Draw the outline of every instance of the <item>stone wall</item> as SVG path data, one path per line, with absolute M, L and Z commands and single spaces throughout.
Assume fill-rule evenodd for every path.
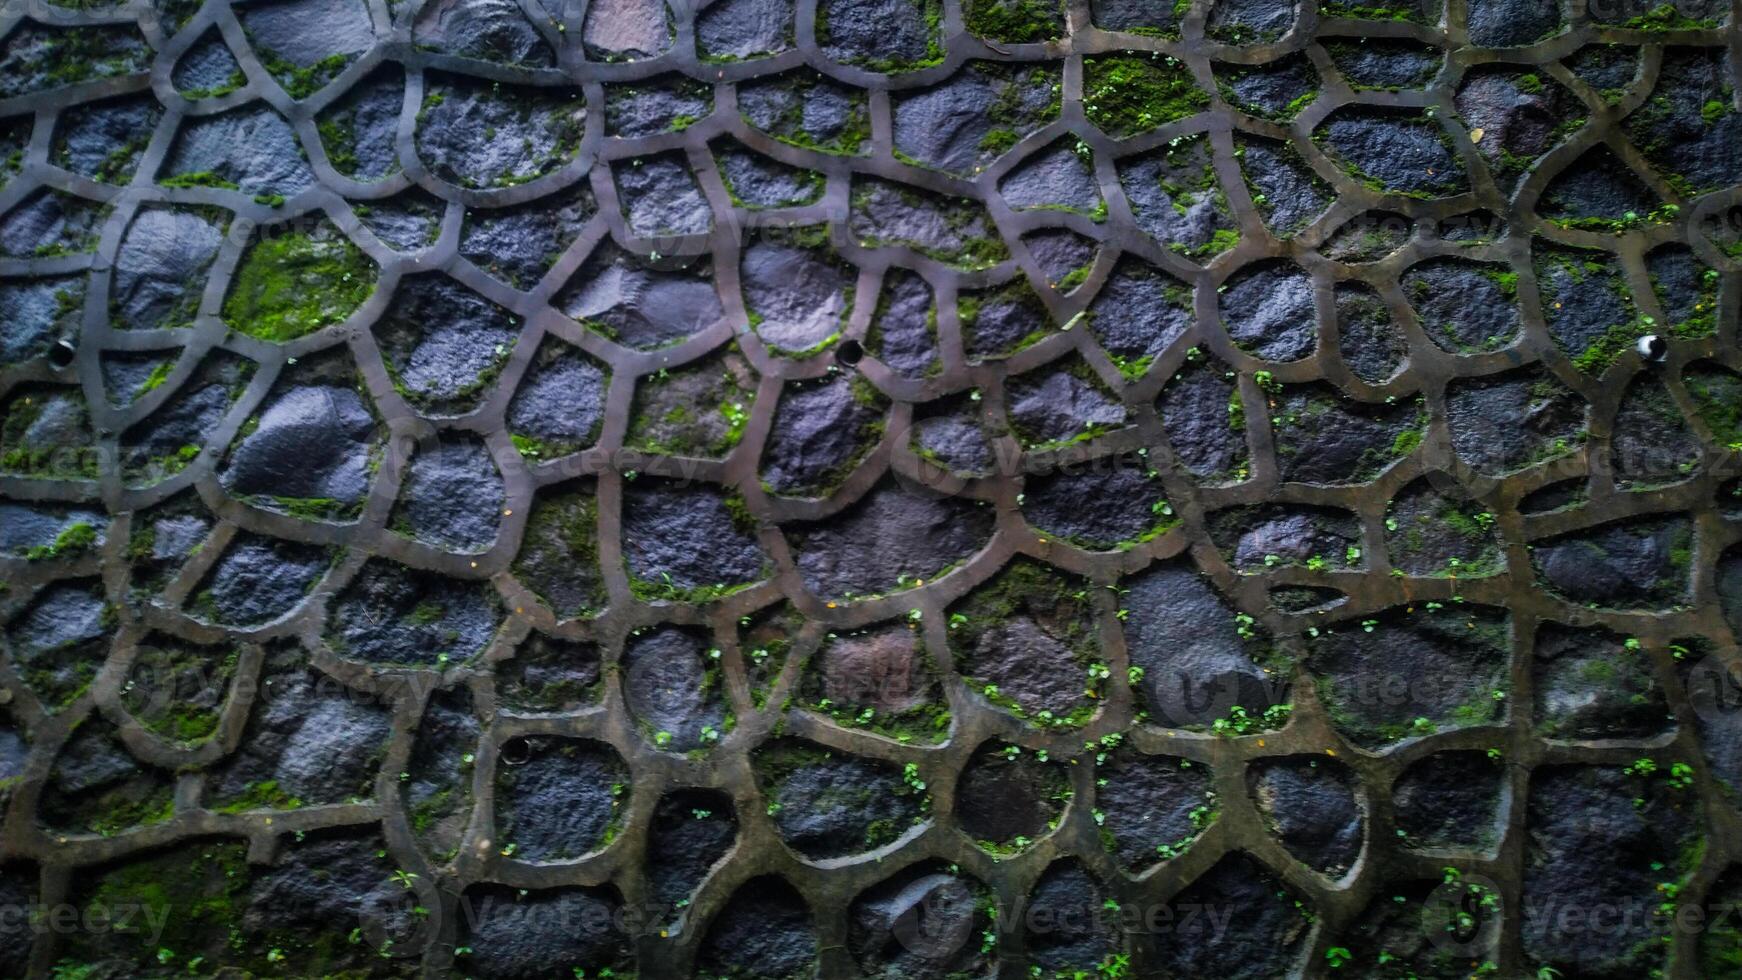
M 16 1 L 0 21 L 0 976 L 804 977 L 1742 977 L 1737 642 L 1742 620 L 1742 133 L 1734 5 L 1628 6 L 1628 0 L 1400 0 L 1396 6 L 1254 0 L 499 0 Z

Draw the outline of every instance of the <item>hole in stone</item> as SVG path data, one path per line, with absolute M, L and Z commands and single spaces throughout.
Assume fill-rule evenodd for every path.
M 533 757 L 533 748 L 529 740 L 525 738 L 514 738 L 502 743 L 499 754 L 500 759 L 505 765 L 516 766 L 524 765 Z
M 836 360 L 842 365 L 848 367 L 855 366 L 862 359 L 864 352 L 863 346 L 860 342 L 848 339 L 841 342 L 836 349 Z
M 77 346 L 71 339 L 61 338 L 50 348 L 48 355 L 51 365 L 56 369 L 63 369 L 73 364 L 77 351 Z
M 1641 357 L 1648 362 L 1662 362 L 1668 354 L 1668 343 L 1661 335 L 1650 334 L 1639 338 L 1636 346 Z

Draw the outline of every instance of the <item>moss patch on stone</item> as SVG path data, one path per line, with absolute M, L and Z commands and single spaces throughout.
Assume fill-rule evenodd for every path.
M 1184 64 L 1167 56 L 1109 55 L 1084 59 L 1084 111 L 1090 122 L 1114 138 L 1125 138 L 1196 114 L 1209 106 L 1209 96 L 1199 87 Z
M 240 333 L 281 344 L 347 319 L 373 293 L 377 273 L 373 262 L 352 242 L 324 224 L 312 232 L 288 231 L 278 235 L 262 234 L 244 254 L 222 312 L 223 319 Z

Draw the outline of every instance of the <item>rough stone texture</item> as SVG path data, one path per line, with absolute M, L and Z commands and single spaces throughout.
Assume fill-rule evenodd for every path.
M 1308 275 L 1297 267 L 1276 263 L 1255 267 L 1227 286 L 1218 298 L 1222 320 L 1232 342 L 1254 355 L 1271 361 L 1292 361 L 1311 355 L 1316 345 L 1316 320 L 1313 305 L 1315 291 Z
M 245 194 L 278 194 L 288 197 L 308 188 L 315 180 L 305 152 L 288 122 L 276 112 L 265 107 L 236 109 L 219 115 L 192 120 L 181 132 L 158 172 L 161 178 L 198 180 L 194 175 L 210 175 L 214 179 L 232 184 Z
M 811 860 L 835 858 L 883 848 L 922 822 L 929 799 L 921 789 L 904 782 L 901 771 L 887 764 L 853 756 L 838 755 L 811 744 L 794 741 L 773 741 L 759 750 L 754 760 L 758 782 L 773 807 L 773 824 L 784 844 Z
M 1609 524 L 1551 539 L 1532 547 L 1532 563 L 1544 588 L 1573 601 L 1612 608 L 1663 609 L 1687 602 L 1692 529 L 1685 517 L 1671 517 L 1663 519 L 1639 519 Z
M 837 521 L 794 529 L 795 563 L 809 590 L 831 597 L 879 593 L 900 586 L 903 576 L 929 580 L 980 549 L 992 530 L 992 514 L 968 502 L 930 496 L 893 483 L 876 489 Z
M 496 778 L 496 826 L 505 844 L 515 845 L 510 852 L 523 860 L 543 862 L 570 861 L 603 845 L 605 832 L 618 821 L 629 772 L 615 751 L 605 744 L 581 739 L 527 737 L 524 743 L 506 742 Z
M 1177 975 L 1268 977 L 1285 976 L 1305 934 L 1306 921 L 1288 890 L 1249 855 L 1233 851 L 1172 899 L 1166 909 L 1177 926 L 1159 940 L 1158 958 L 1164 969 Z M 1187 909 L 1230 908 L 1245 910 L 1218 927 L 1212 919 L 1202 914 L 1186 919 Z
M 556 306 L 572 318 L 626 346 L 654 349 L 679 343 L 721 322 L 726 317 L 706 262 L 680 265 L 651 263 L 621 249 L 606 245 L 594 253 L 556 297 Z
M 724 904 L 704 937 L 698 959 L 699 969 L 718 975 L 755 975 L 782 980 L 803 977 L 817 955 L 818 943 L 812 912 L 801 895 L 783 877 L 771 876 L 750 879 Z
M 1103 914 L 1109 899 L 1107 889 L 1088 872 L 1078 860 L 1066 858 L 1056 861 L 1043 872 L 1027 899 L 1030 915 L 1024 919 L 1025 939 L 1030 961 L 1043 970 L 1068 975 L 1073 971 L 1092 969 L 1119 950 L 1120 939 L 1115 922 Z
M 716 791 L 702 790 L 677 790 L 662 797 L 655 810 L 648 836 L 647 872 L 657 900 L 668 905 L 667 915 L 682 915 L 688 899 L 734 844 L 738 831 L 737 822 L 730 798 Z
M 1392 800 L 1406 847 L 1418 848 L 1468 848 L 1478 853 L 1492 853 L 1503 829 L 1498 824 L 1505 792 L 1503 760 L 1472 752 L 1447 752 L 1428 756 L 1405 770 L 1391 788 Z
M 1685 873 L 1696 858 L 1688 846 L 1698 839 L 1692 794 L 1669 785 L 1657 773 L 1630 774 L 1615 766 L 1547 766 L 1533 774 L 1526 824 L 1528 850 L 1522 885 L 1526 901 L 1600 904 L 1617 910 L 1618 926 L 1599 935 L 1571 928 L 1562 920 L 1539 921 L 1524 928 L 1521 945 L 1529 962 L 1590 976 L 1624 976 L 1658 959 L 1654 940 L 1664 932 L 1664 921 L 1645 910 L 1659 902 L 1656 882 Z
M 664 238 L 705 233 L 711 224 L 711 213 L 700 189 L 681 156 L 674 154 L 642 159 L 631 160 L 615 169 L 616 186 L 631 233 L 644 238 Z
M 487 447 L 474 440 L 457 440 L 423 447 L 409 467 L 394 520 L 396 530 L 433 547 L 463 553 L 484 552 L 496 538 L 504 497 L 501 477 Z
M 1345 766 L 1330 759 L 1298 757 L 1267 762 L 1263 767 L 1248 771 L 1249 788 L 1269 828 L 1292 854 L 1311 867 L 1335 879 L 1344 876 L 1361 852 L 1364 823 L 1362 802 L 1356 795 L 1353 776 Z
M 695 750 L 718 741 L 724 722 L 724 708 L 717 659 L 704 647 L 703 638 L 692 631 L 666 628 L 634 638 L 625 650 L 622 662 L 624 699 L 631 719 L 656 746 L 681 752 Z
M 1175 727 L 1205 728 L 1230 714 L 1236 706 L 1255 715 L 1286 700 L 1287 676 L 1272 676 L 1274 665 L 1261 635 L 1242 636 L 1233 611 L 1213 587 L 1188 566 L 1161 565 L 1126 580 L 1127 594 L 1123 597 L 1129 660 L 1143 671 L 1138 689 L 1146 708 L 1162 723 Z
M 1037 530 L 1061 537 L 1092 550 L 1105 550 L 1135 541 L 1170 523 L 1171 508 L 1163 498 L 1160 482 L 1149 475 L 1145 462 L 1137 457 L 1114 457 L 1094 461 L 1079 468 L 1066 468 L 1057 473 L 1032 475 L 1025 483 L 1024 518 Z
M 1739 300 L 1742 248 L 1735 30 L 1728 7 L 1264 0 L 897 0 L 140 2 L 19 5 L 0 38 L 0 975 L 36 978 L 151 976 L 803 977 L 1736 976 L 1735 928 L 1670 929 L 1677 906 L 1719 908 L 1739 894 L 1734 790 L 1742 785 Z M 82 912 L 142 901 L 162 933 L 23 928 L 39 901 Z M 1618 910 L 1619 926 L 1592 930 L 1546 910 Z M 268 343 L 278 315 L 322 328 Z M 1660 363 L 1634 352 L 1645 333 L 1668 341 Z M 262 322 L 230 303 L 246 278 Z
M 255 430 L 237 443 L 220 478 L 228 491 L 238 495 L 329 501 L 343 509 L 360 504 L 368 491 L 372 450 L 377 447 L 380 436 L 377 422 L 363 396 L 351 388 L 310 384 L 287 388 L 260 414 Z
M 464 968 L 481 976 L 509 980 L 536 977 L 554 961 L 589 972 L 623 969 L 631 962 L 629 939 L 621 925 L 623 913 L 621 900 L 611 888 L 558 888 L 530 891 L 483 884 L 467 890 L 463 897 L 471 911 L 459 939 L 470 951 Z
M 965 767 L 956 786 L 956 822 L 961 829 L 990 850 L 1024 850 L 1029 843 L 1054 829 L 1068 799 L 1068 778 L 1059 763 L 1042 761 L 1023 755 L 1018 747 L 1005 747 L 989 744 L 981 748 Z
M 675 591 L 742 586 L 764 575 L 766 563 L 751 528 L 741 526 L 741 516 L 733 511 L 732 500 L 710 487 L 653 481 L 629 488 L 622 510 L 625 561 L 632 580 Z
M 1323 633 L 1315 639 L 1310 657 L 1315 673 L 1321 676 L 1319 691 L 1335 723 L 1360 744 L 1374 745 L 1462 726 L 1488 724 L 1504 716 L 1507 681 L 1505 667 L 1510 627 L 1503 613 L 1467 605 L 1429 610 L 1392 610 L 1337 633 Z
M 978 975 L 989 969 L 991 957 L 981 938 L 993 924 L 989 903 L 992 894 L 983 883 L 953 867 L 935 861 L 917 864 L 898 872 L 856 896 L 849 911 L 848 943 L 860 968 L 870 976 L 933 976 L 957 974 Z
M 761 467 L 763 483 L 773 491 L 794 496 L 819 496 L 831 489 L 871 447 L 882 432 L 882 404 L 874 389 L 842 376 L 822 383 L 790 386 L 777 406 Z
M 436 666 L 465 661 L 482 652 L 492 638 L 499 614 L 495 596 L 469 583 L 424 572 L 379 559 L 367 566 L 335 600 L 326 642 L 338 653 L 363 662 L 416 664 Z
M 461 255 L 501 280 L 519 289 L 531 289 L 564 252 L 596 210 L 591 193 L 584 190 L 563 203 L 544 201 L 535 205 L 492 211 L 473 211 L 463 227 L 459 248 Z

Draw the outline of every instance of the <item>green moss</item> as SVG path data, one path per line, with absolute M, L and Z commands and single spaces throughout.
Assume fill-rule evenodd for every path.
M 282 790 L 276 780 L 264 780 L 247 785 L 240 794 L 218 804 L 215 808 L 218 813 L 232 814 L 261 809 L 295 810 L 303 806 L 302 801 Z
M 1612 325 L 1601 335 L 1595 339 L 1579 354 L 1572 359 L 1576 368 L 1587 375 L 1600 376 L 1625 352 L 1633 348 L 1639 338 L 1650 331 L 1649 325 L 1640 318 L 1632 321 Z
M 41 72 L 48 85 L 33 88 L 67 86 L 95 79 L 144 70 L 149 67 L 150 51 L 141 43 L 136 29 L 87 27 L 66 27 L 45 31 L 39 41 L 19 45 L 12 68 L 15 78 L 27 78 L 34 72 Z
M 737 374 L 718 360 L 691 369 L 668 373 L 663 371 L 644 378 L 637 387 L 625 444 L 633 448 L 666 455 L 718 458 L 727 454 L 742 438 L 754 400 L 754 390 L 741 384 Z
M 207 957 L 220 957 L 228 963 L 244 960 L 247 943 L 241 929 L 247 907 L 250 878 L 246 863 L 246 844 L 239 842 L 208 842 L 189 845 L 105 870 L 81 900 L 87 921 L 110 921 L 114 910 L 133 910 L 140 925 L 149 923 L 162 928 L 137 928 L 129 933 L 118 930 L 78 930 L 63 951 L 79 959 L 103 959 L 106 971 L 119 969 L 123 975 L 169 975 L 168 967 L 187 974 L 211 973 L 213 967 L 200 968 Z M 262 958 L 250 975 L 276 974 Z
M 1087 281 L 1093 269 L 1093 263 L 1073 268 L 1052 285 L 1061 293 L 1070 293 Z
M 1104 55 L 1084 59 L 1084 112 L 1090 122 L 1114 138 L 1125 138 L 1196 114 L 1209 107 L 1209 96 L 1199 88 L 1184 64 L 1169 56 Z
M 856 213 L 866 213 L 888 205 L 892 196 L 916 219 L 923 215 L 923 222 L 903 221 L 898 230 L 913 233 L 884 238 L 867 228 L 857 230 L 857 241 L 862 247 L 905 246 L 937 260 L 968 271 L 988 268 L 1010 258 L 1009 249 L 981 204 L 970 198 L 951 198 L 924 193 L 907 185 L 872 178 L 855 181 L 850 205 Z
M 948 639 L 957 652 L 957 668 L 981 697 L 1021 719 L 1042 727 L 1079 727 L 1097 713 L 1108 675 L 1100 648 L 1087 584 L 1021 557 L 950 608 Z M 997 642 L 997 632 L 1017 617 L 1027 619 L 1064 648 L 1084 671 L 1086 700 L 1064 713 L 1031 710 L 971 673 L 974 654 Z
M 134 401 L 161 386 L 168 378 L 176 366 L 175 358 L 171 358 L 156 365 L 132 396 Z
M 332 166 L 341 173 L 350 174 L 355 172 L 357 164 L 353 114 L 347 113 L 341 116 L 325 118 L 318 121 L 317 131 Z
M 274 496 L 269 499 L 273 508 L 301 520 L 320 521 L 354 518 L 361 510 L 364 501 L 359 500 L 352 504 L 347 504 L 333 498 L 319 497 L 296 497 Z
M 512 564 L 512 572 L 537 593 L 560 619 L 592 613 L 605 605 L 606 594 L 598 568 L 598 502 L 591 490 L 577 489 L 552 495 L 547 492 L 537 497 L 529 515 L 521 549 Z
M 98 535 L 94 526 L 86 522 L 76 522 L 61 530 L 50 544 L 34 546 L 28 549 L 25 554 L 26 561 L 36 561 L 47 560 L 67 556 L 88 550 L 97 544 Z
M 689 603 L 700 604 L 712 602 L 741 591 L 759 583 L 712 583 L 683 588 L 668 579 L 656 580 L 643 579 L 635 575 L 625 559 L 624 566 L 628 574 L 629 591 L 637 600 L 648 603 L 661 602 Z
M 523 457 L 536 461 L 549 459 L 565 454 L 545 441 L 532 437 L 513 433 L 510 437 L 515 448 Z
M 148 520 L 138 519 L 129 536 L 126 555 L 128 561 L 137 563 L 152 560 L 155 551 L 156 539 L 156 525 Z
M 30 431 L 51 398 L 41 390 L 26 390 L 14 397 L 8 406 L 4 421 L 0 423 L 0 471 L 50 479 L 95 479 L 99 471 L 99 454 L 95 446 L 72 444 L 30 444 Z M 80 429 L 87 425 L 84 403 L 77 395 L 70 394 L 63 397 L 77 401 Z
M 233 190 L 238 189 L 238 185 L 210 171 L 201 171 L 174 175 L 157 181 L 160 186 L 174 188 L 206 187 Z
M 1719 21 L 1713 18 L 1693 18 L 1685 16 L 1671 3 L 1663 3 L 1639 15 L 1630 18 L 1620 24 L 1622 28 L 1651 31 L 1671 31 L 1712 29 L 1718 27 Z
M 235 69 L 225 81 L 213 86 L 200 88 L 180 90 L 180 94 L 185 98 L 191 100 L 197 100 L 220 97 L 243 87 L 246 83 L 246 77 L 240 69 Z
M 1063 35 L 1065 24 L 1064 5 L 1058 0 L 964 0 L 963 7 L 964 24 L 969 32 L 984 38 L 1010 43 L 1033 43 L 1057 39 Z
M 1051 316 L 1025 277 L 1020 276 L 1003 286 L 983 292 L 962 292 L 958 294 L 957 314 L 968 348 L 981 350 L 988 345 L 975 340 L 975 333 L 981 313 L 987 307 L 1007 304 L 1025 309 L 1029 318 L 1037 325 L 1027 334 L 1000 352 L 1007 354 L 1032 346 L 1054 333 Z
M 868 71 L 891 74 L 913 71 L 943 62 L 945 56 L 941 26 L 943 13 L 941 0 L 906 0 L 921 16 L 925 24 L 928 50 L 917 58 L 851 58 L 845 59 Z M 814 29 L 818 44 L 827 47 L 832 43 L 827 5 L 819 5 L 815 12 Z
M 1716 441 L 1727 448 L 1742 449 L 1742 378 L 1714 367 L 1690 372 L 1684 378 L 1685 387 L 1696 406 L 1697 416 Z
M 793 93 L 793 98 L 780 116 L 764 127 L 759 127 L 747 116 L 742 116 L 746 124 L 762 130 L 777 140 L 802 148 L 835 155 L 858 155 L 870 139 L 871 129 L 868 99 L 862 90 L 851 90 L 839 95 L 848 105 L 846 117 L 831 136 L 818 140 L 806 126 L 805 107 L 823 96 L 812 93 L 819 88 L 834 91 L 834 84 L 808 69 L 802 74 L 782 80 L 778 83 Z
M 216 733 L 220 722 L 225 693 L 238 668 L 239 651 L 233 648 L 224 653 L 212 648 L 196 646 L 158 635 L 139 646 L 139 655 L 133 666 L 133 677 L 123 689 L 121 698 L 128 711 L 147 729 L 167 739 L 186 744 L 202 742 Z
M 344 236 L 322 227 L 312 234 L 292 231 L 257 239 L 245 253 L 222 311 L 223 320 L 243 334 L 275 342 L 284 343 L 344 320 L 373 293 L 377 274 L 373 262 Z
M 174 814 L 173 789 L 167 785 L 162 785 L 140 798 L 129 798 L 116 794 L 107 794 L 100 801 L 100 812 L 85 823 L 91 832 L 107 838 L 133 829 L 167 822 Z
M 1395 21 L 1412 21 L 1420 23 L 1427 23 L 1427 17 L 1416 7 L 1391 7 L 1380 5 L 1347 4 L 1338 2 L 1326 2 L 1322 8 L 1324 14 L 1329 16 L 1359 19 Z
M 1017 145 L 1021 139 L 1021 135 L 1012 129 L 1000 127 L 989 131 L 980 139 L 979 148 L 983 151 L 995 154 L 1002 154 Z
M 1502 269 L 1489 265 L 1481 265 L 1479 269 L 1480 274 L 1499 287 L 1508 298 L 1516 298 L 1518 288 L 1519 274 L 1509 269 Z
M 352 56 L 341 53 L 332 54 L 305 67 L 295 64 L 255 41 L 253 46 L 261 61 L 263 67 L 274 76 L 292 99 L 301 100 L 314 94 L 340 74 L 351 61 Z
M 112 184 L 126 184 L 136 163 L 149 141 L 149 133 L 131 137 L 121 145 L 110 151 L 91 173 L 92 178 L 98 182 Z M 68 166 L 67 153 L 62 149 L 62 166 Z

